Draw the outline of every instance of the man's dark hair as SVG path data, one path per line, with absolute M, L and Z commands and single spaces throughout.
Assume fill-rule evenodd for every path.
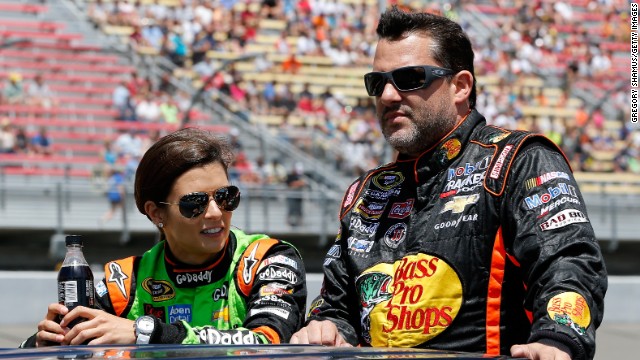
M 474 68 L 474 54 L 470 40 L 460 25 L 448 18 L 428 13 L 410 12 L 405 12 L 394 6 L 381 15 L 376 31 L 380 38 L 392 41 L 400 40 L 409 34 L 422 33 L 430 37 L 436 46 L 430 50 L 433 57 L 442 67 L 451 69 L 456 73 L 462 70 L 469 70 L 475 79 L 469 99 L 470 107 L 474 109 L 476 101 L 476 88 Z

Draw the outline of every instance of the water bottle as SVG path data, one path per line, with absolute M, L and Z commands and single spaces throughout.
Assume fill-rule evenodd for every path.
M 82 252 L 83 242 L 81 235 L 68 235 L 65 240 L 66 246 L 66 254 L 58 275 L 58 302 L 67 307 L 69 311 L 78 306 L 83 306 L 93 308 L 95 303 L 94 283 L 93 274 Z M 69 329 L 85 319 L 78 318 L 68 325 Z

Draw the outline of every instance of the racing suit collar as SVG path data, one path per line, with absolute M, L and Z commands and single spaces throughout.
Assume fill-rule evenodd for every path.
M 429 178 L 446 168 L 461 154 L 468 143 L 475 128 L 479 125 L 484 125 L 486 122 L 484 117 L 473 108 L 466 117 L 460 121 L 452 131 L 448 134 L 436 145 L 422 153 L 416 159 L 402 154 L 398 155 L 397 162 L 411 164 L 413 165 L 413 171 L 416 183 L 421 182 L 418 180 Z
M 167 274 L 175 284 L 182 284 L 177 287 L 196 287 L 216 282 L 225 276 L 229 267 L 231 266 L 232 258 L 237 242 L 234 233 L 230 232 L 230 237 L 222 253 L 222 256 L 199 266 L 182 263 L 172 254 L 165 241 L 164 252 L 164 258 Z M 183 279 L 186 277 L 192 281 L 178 281 L 178 278 Z

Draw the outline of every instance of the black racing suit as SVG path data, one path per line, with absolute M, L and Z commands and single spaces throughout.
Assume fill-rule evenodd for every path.
M 321 294 L 311 306 L 308 320 L 333 320 L 348 343 L 365 345 L 431 348 L 508 355 L 512 345 L 539 341 L 566 350 L 576 359 L 591 359 L 595 351 L 595 331 L 603 317 L 603 300 L 607 286 L 607 276 L 601 252 L 588 219 L 584 202 L 570 168 L 561 151 L 544 137 L 521 131 L 510 131 L 486 125 L 484 117 L 474 110 L 437 145 L 415 158 L 400 157 L 394 162 L 369 171 L 350 186 L 343 200 L 340 213 L 340 232 L 325 258 L 324 281 Z

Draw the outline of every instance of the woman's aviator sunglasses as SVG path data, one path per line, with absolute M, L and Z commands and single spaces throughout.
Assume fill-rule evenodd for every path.
M 236 209 L 240 202 L 240 192 L 238 187 L 231 185 L 222 187 L 212 192 L 195 192 L 183 195 L 177 203 L 160 202 L 161 204 L 172 205 L 178 205 L 181 215 L 187 218 L 194 218 L 206 212 L 210 202 L 211 196 L 219 208 L 226 211 L 232 211 Z
M 381 96 L 388 81 L 391 81 L 395 88 L 402 92 L 406 92 L 429 87 L 435 79 L 454 74 L 452 70 L 444 68 L 426 65 L 421 65 L 417 66 L 410 66 L 398 68 L 387 72 L 371 72 L 364 75 L 365 86 L 369 96 Z

